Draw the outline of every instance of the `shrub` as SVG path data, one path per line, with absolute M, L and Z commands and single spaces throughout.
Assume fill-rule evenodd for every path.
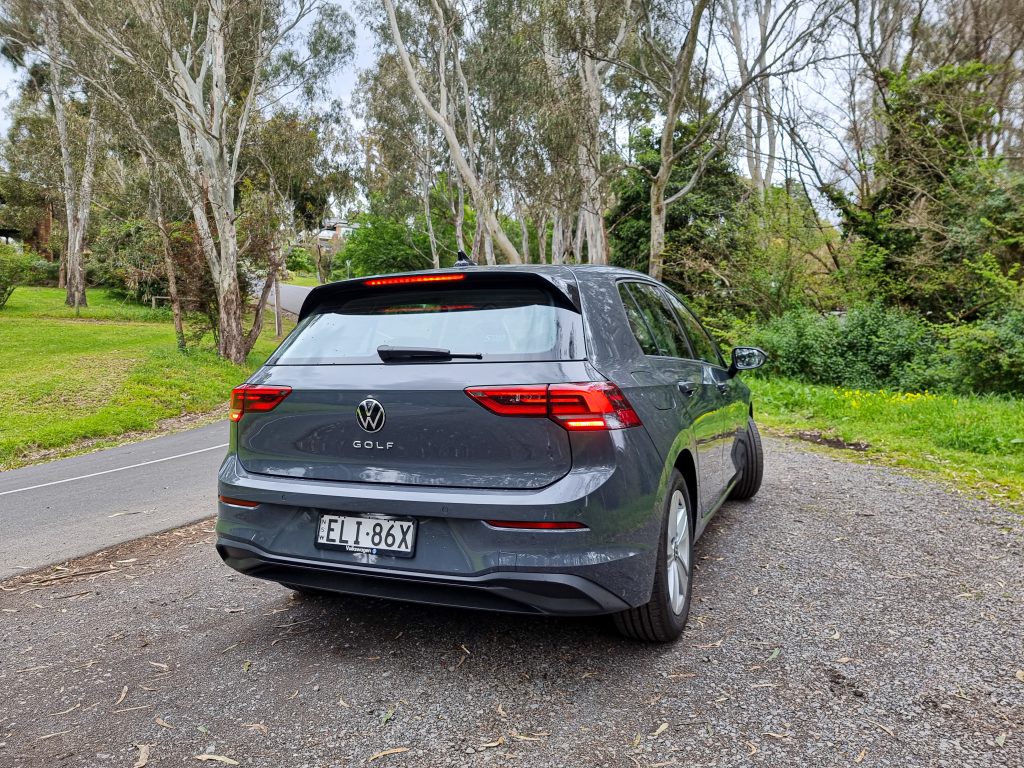
M 997 317 L 984 320 L 969 325 L 945 326 L 941 329 L 944 343 L 935 355 L 931 367 L 932 380 L 937 388 L 960 393 L 995 393 L 1019 395 L 1024 392 L 1024 308 L 1017 308 Z
M 299 247 L 292 247 L 288 252 L 286 256 L 286 268 L 289 272 L 304 273 L 314 273 L 316 269 L 312 256 L 305 248 Z
M 34 278 L 36 270 L 36 262 L 30 255 L 10 246 L 0 245 L 0 309 L 4 306 L 14 290 L 16 286 L 28 283 Z
M 936 335 L 922 319 L 911 313 L 875 304 L 854 306 L 845 316 L 823 316 L 804 309 L 792 311 L 774 319 L 753 334 L 753 343 L 763 347 L 769 355 L 769 372 L 812 383 L 874 389 L 880 388 L 901 389 L 912 388 L 929 378 L 930 361 L 936 350 Z

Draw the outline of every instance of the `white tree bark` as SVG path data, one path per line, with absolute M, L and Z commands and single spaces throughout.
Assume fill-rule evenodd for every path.
M 63 194 L 65 205 L 67 237 L 65 254 L 66 276 L 66 304 L 77 309 L 87 305 L 83 256 L 86 234 L 90 216 L 94 176 L 97 159 L 98 119 L 95 102 L 90 106 L 84 162 L 79 176 L 72 157 L 71 134 L 65 102 L 64 61 L 66 57 L 61 37 L 60 24 L 54 8 L 48 5 L 42 11 L 42 28 L 49 64 L 49 88 L 57 133 L 63 180 Z
M 432 103 L 420 84 L 416 71 L 399 29 L 393 0 L 384 0 L 389 22 L 389 27 L 410 86 L 417 101 L 429 119 L 443 132 L 453 160 L 472 197 L 478 218 L 482 217 L 483 223 L 489 235 L 509 262 L 515 264 L 522 263 L 520 254 L 500 226 L 483 184 L 466 158 L 461 143 L 454 126 Z

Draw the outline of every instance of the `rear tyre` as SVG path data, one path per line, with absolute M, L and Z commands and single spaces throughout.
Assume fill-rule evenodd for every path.
M 743 447 L 743 465 L 741 469 L 741 477 L 730 493 L 730 500 L 744 500 L 752 498 L 758 491 L 761 486 L 763 477 L 763 450 L 759 433 L 753 419 L 749 419 L 747 430 L 740 439 Z
M 614 615 L 614 621 L 619 632 L 629 638 L 651 642 L 668 642 L 676 640 L 682 633 L 688 617 L 692 590 L 693 570 L 693 518 L 690 507 L 690 497 L 684 477 L 673 469 L 666 498 L 653 587 L 650 601 L 646 604 Z

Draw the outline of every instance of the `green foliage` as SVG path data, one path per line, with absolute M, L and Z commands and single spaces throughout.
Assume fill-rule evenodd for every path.
M 723 287 L 720 267 L 739 251 L 739 236 L 746 213 L 743 202 L 746 190 L 727 157 L 716 156 L 709 163 L 699 183 L 691 192 L 666 209 L 665 280 L 690 298 L 717 294 Z M 658 139 L 651 128 L 643 128 L 634 142 L 635 163 L 648 172 L 629 167 L 612 183 L 616 203 L 606 216 L 613 264 L 647 272 L 650 250 L 650 173 L 655 173 L 660 162 Z M 705 147 L 689 156 L 675 166 L 665 194 L 668 198 L 688 182 Z M 679 144 L 695 134 L 695 126 L 681 123 L 677 130 Z
M 989 88 L 995 69 L 975 62 L 940 67 L 913 77 L 905 73 L 887 73 L 879 118 L 885 137 L 875 153 L 871 169 L 877 188 L 855 201 L 842 189 L 827 186 L 823 191 L 842 216 L 842 225 L 850 240 L 852 285 L 862 299 L 879 299 L 888 304 L 915 308 L 935 322 L 971 320 L 1006 308 L 1008 298 L 1018 292 L 1022 275 L 1018 268 L 1024 254 L 1024 175 L 998 159 L 984 159 L 984 142 L 996 127 L 996 114 Z
M 768 372 L 809 383 L 870 389 L 881 388 L 906 391 L 934 390 L 957 394 L 988 393 L 1018 394 L 1024 392 L 1024 308 L 971 324 L 930 324 L 911 311 L 885 307 L 877 303 L 855 305 L 845 317 L 825 316 L 806 310 L 794 310 L 735 337 L 742 341 L 759 345 L 769 354 Z
M 902 393 L 886 390 L 817 386 L 775 377 L 747 377 L 754 394 L 755 413 L 761 424 L 787 434 L 818 433 L 850 444 L 867 442 L 869 457 L 939 474 L 963 487 L 977 489 L 996 502 L 1024 504 L 1024 408 L 1021 400 L 1008 397 L 943 395 L 930 392 Z
M 358 219 L 360 225 L 350 236 L 335 263 L 337 269 L 344 270 L 346 261 L 350 259 L 353 276 L 428 269 L 433 267 L 428 236 L 421 229 L 415 229 L 401 221 L 385 216 L 364 215 Z
M 39 269 L 38 263 L 30 254 L 8 245 L 0 245 L 0 308 L 4 307 L 17 286 L 28 284 L 38 275 Z
M 312 256 L 306 248 L 296 246 L 289 249 L 286 255 L 286 269 L 290 272 L 309 273 L 315 271 L 315 264 Z
M 943 343 L 935 355 L 932 370 L 935 385 L 954 392 L 977 392 L 1000 393 L 1019 396 L 1024 394 L 1024 308 L 1018 308 L 1000 316 L 965 325 L 946 325 L 941 328 Z

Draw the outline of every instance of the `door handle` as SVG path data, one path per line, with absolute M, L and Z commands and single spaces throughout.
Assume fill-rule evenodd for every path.
M 680 381 L 676 383 L 680 392 L 687 397 L 691 397 L 698 389 L 698 385 L 691 381 Z

